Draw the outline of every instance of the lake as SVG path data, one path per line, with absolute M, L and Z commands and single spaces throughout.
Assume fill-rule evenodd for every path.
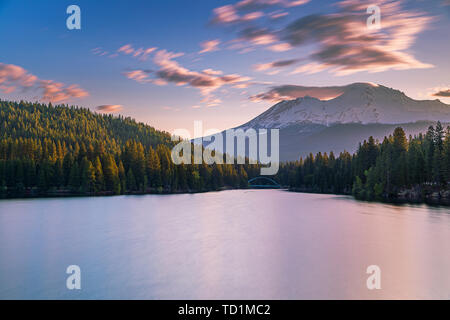
M 396 205 L 361 202 L 345 196 L 293 193 L 280 190 L 235 190 L 195 194 L 10 200 L 0 200 L 0 299 L 290 299 L 450 299 L 450 208 L 421 205 Z M 81 270 L 81 290 L 67 290 L 66 285 L 66 267 L 77 264 Z M 381 289 L 368 290 L 366 268 L 371 265 L 377 265 L 381 271 Z

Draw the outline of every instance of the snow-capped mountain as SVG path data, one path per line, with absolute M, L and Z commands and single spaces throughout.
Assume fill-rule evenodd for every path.
M 395 128 L 399 126 L 403 128 L 407 136 L 426 132 L 430 125 L 435 125 L 438 120 L 445 126 L 450 125 L 450 105 L 445 104 L 438 100 L 429 100 L 419 101 L 410 98 L 400 91 L 383 86 L 366 83 L 355 83 L 339 88 L 340 95 L 330 100 L 321 100 L 311 97 L 305 97 L 292 100 L 279 102 L 257 117 L 234 129 L 279 129 L 279 150 L 280 160 L 285 161 L 295 160 L 310 153 L 325 152 L 332 151 L 337 154 L 342 151 L 355 152 L 359 143 L 371 136 L 381 141 L 386 136 L 392 134 Z M 203 143 L 206 148 L 210 143 Z M 224 153 L 226 151 L 224 138 Z
M 321 100 L 308 96 L 292 100 L 279 102 L 268 110 L 239 128 L 245 129 L 250 128 L 284 128 L 303 123 L 309 123 L 330 126 L 337 124 L 347 124 L 351 123 L 368 124 L 378 123 L 383 124 L 391 124 L 410 123 L 418 121 L 437 121 L 446 122 L 450 121 L 450 106 L 438 100 L 413 100 L 400 91 L 380 85 L 376 85 L 368 83 L 354 83 L 342 88 L 342 94 L 330 100 Z

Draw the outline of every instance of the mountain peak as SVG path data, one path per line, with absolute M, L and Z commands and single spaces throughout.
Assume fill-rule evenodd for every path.
M 326 125 L 353 123 L 368 124 L 372 123 L 393 124 L 408 123 L 420 121 L 450 121 L 450 106 L 438 100 L 415 100 L 409 97 L 401 91 L 378 84 L 359 82 L 340 87 L 333 87 L 337 95 L 329 100 L 322 100 L 308 95 L 292 100 L 281 101 L 257 117 L 242 126 L 242 128 L 283 128 L 294 124 L 307 123 Z

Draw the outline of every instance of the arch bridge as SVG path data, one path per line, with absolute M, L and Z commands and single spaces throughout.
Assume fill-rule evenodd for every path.
M 249 180 L 248 181 L 248 187 L 251 188 L 259 188 L 276 189 L 280 189 L 281 187 L 281 185 L 279 184 L 274 180 L 270 178 L 264 176 L 260 176 L 258 177 L 253 178 Z M 268 182 L 271 184 L 262 184 L 262 182 Z

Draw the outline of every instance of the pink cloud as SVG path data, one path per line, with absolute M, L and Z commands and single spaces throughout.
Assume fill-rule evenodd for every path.
M 212 40 L 201 43 L 202 50 L 198 52 L 201 54 L 203 53 L 217 51 L 220 43 L 220 41 L 216 39 L 217 40 Z
M 325 65 L 313 62 L 301 66 L 292 71 L 290 74 L 296 74 L 300 73 L 311 74 L 317 73 L 327 69 L 327 68 Z
M 258 19 L 264 16 L 264 13 L 260 11 L 254 11 L 256 12 L 252 12 L 245 15 L 241 18 L 244 21 L 249 21 Z
M 286 0 L 242 0 L 233 5 L 227 5 L 219 7 L 213 10 L 214 18 L 213 16 L 212 22 L 218 24 L 227 24 L 251 21 L 265 16 L 265 14 L 262 10 L 277 7 L 288 8 L 302 5 L 310 1 L 308 0 L 296 0 L 292 1 Z M 277 18 L 285 15 L 284 13 Z
M 220 100 L 212 95 L 212 92 L 220 88 L 225 85 L 235 85 L 250 81 L 251 78 L 241 76 L 237 74 L 232 74 L 224 75 L 220 70 L 206 69 L 200 72 L 187 69 L 173 59 L 183 56 L 183 53 L 175 53 L 164 50 L 158 50 L 154 56 L 153 61 L 160 69 L 153 72 L 142 70 L 135 70 L 123 73 L 128 78 L 141 83 L 146 83 L 163 84 L 172 83 L 179 86 L 188 86 L 197 88 L 204 97 L 202 101 L 206 106 L 211 106 L 220 104 Z M 155 75 L 151 78 L 149 75 Z
M 260 64 L 256 64 L 253 68 L 257 71 L 264 71 L 269 69 L 276 68 L 287 67 L 292 65 L 298 62 L 298 60 L 296 59 L 292 59 L 288 60 L 281 60 L 273 62 Z
M 424 30 L 432 19 L 420 12 L 401 10 L 401 1 L 394 2 L 387 0 L 380 0 L 378 4 L 382 11 L 382 29 L 369 29 L 366 25 L 367 14 L 365 10 L 372 2 L 347 0 L 339 3 L 340 11 L 333 14 L 306 16 L 295 21 L 281 31 L 281 38 L 292 46 L 301 46 L 315 43 L 318 49 L 308 58 L 337 75 L 344 75 L 362 71 L 377 72 L 393 69 L 395 70 L 421 68 L 431 68 L 430 64 L 420 62 L 410 54 L 404 51 L 414 43 L 418 33 Z
M 147 72 L 143 70 L 135 70 L 131 71 L 122 73 L 129 79 L 134 80 L 138 82 L 143 83 L 151 82 L 153 80 L 149 79 L 149 72 Z
M 15 91 L 16 89 L 16 87 L 14 86 L 10 86 L 0 85 L 0 91 L 1 91 L 6 94 L 9 94 Z
M 267 45 L 275 43 L 278 41 L 277 36 L 270 31 L 271 30 L 261 28 L 253 27 L 247 27 L 240 31 L 241 37 L 240 41 L 244 40 L 249 42 L 254 45 Z
M 294 85 L 283 85 L 281 86 L 272 87 L 269 91 L 262 93 L 256 95 L 251 97 L 251 101 L 257 102 L 263 100 L 268 100 L 274 102 L 285 100 L 289 100 L 296 99 L 302 97 L 308 96 L 323 100 L 327 100 L 335 98 L 343 93 L 348 86 L 341 86 L 319 87 L 300 86 Z
M 118 49 L 118 52 L 122 52 L 126 54 L 131 54 L 135 51 L 134 50 L 130 44 L 128 44 L 123 46 Z
M 427 29 L 433 17 L 424 12 L 403 8 L 403 1 L 379 0 L 376 4 L 382 9 L 381 29 L 367 28 L 367 19 L 369 15 L 366 11 L 373 2 L 366 0 L 345 0 L 337 3 L 337 8 L 336 12 L 325 14 L 318 14 L 303 16 L 283 27 L 278 27 L 274 24 L 266 23 L 264 29 L 243 21 L 242 17 L 252 12 L 256 12 L 277 6 L 281 9 L 266 13 L 262 16 L 270 18 L 287 15 L 287 8 L 302 5 L 308 2 L 303 0 L 242 0 L 235 4 L 227 6 L 225 11 L 232 14 L 233 19 L 221 19 L 215 14 L 213 21 L 225 25 L 233 23 L 233 30 L 237 30 L 238 34 L 231 47 L 248 51 L 260 46 L 275 52 L 284 52 L 294 48 L 310 47 L 309 53 L 303 56 L 291 56 L 291 60 L 304 61 L 305 65 L 296 68 L 292 73 L 312 73 L 325 70 L 337 75 L 346 75 L 358 72 L 380 72 L 388 70 L 401 70 L 430 68 L 434 65 L 418 60 L 409 50 L 415 42 L 419 33 Z M 282 67 L 275 62 L 271 66 L 267 63 L 259 65 L 259 69 L 264 70 Z M 269 72 L 276 73 L 276 69 Z
M 432 96 L 437 97 L 446 97 L 446 98 L 450 97 L 450 90 L 449 88 L 445 88 L 443 89 L 442 89 L 438 91 L 433 93 Z
M 295 0 L 291 1 L 284 1 L 284 6 L 287 7 L 293 7 L 305 4 L 309 2 L 311 0 Z
M 428 88 L 426 93 L 424 94 L 419 92 L 418 94 L 421 98 L 428 99 L 434 99 L 438 98 L 438 99 L 448 103 L 450 102 L 450 86 L 446 85 L 448 86 L 439 86 L 431 88 Z
M 56 102 L 61 102 L 75 98 L 82 98 L 88 96 L 88 92 L 76 85 L 66 85 L 62 83 L 51 80 L 46 80 L 40 79 L 36 76 L 30 73 L 20 66 L 0 63 L 0 90 L 6 93 L 13 93 L 18 87 L 25 89 L 27 88 L 42 89 L 43 93 L 41 99 L 45 101 Z
M 271 13 L 270 12 L 269 17 L 272 19 L 279 19 L 288 15 L 289 15 L 289 12 L 283 11 L 276 11 Z
M 218 70 L 208 69 L 204 69 L 206 70 L 201 71 L 206 74 L 215 76 L 218 75 L 222 75 L 223 73 L 222 71 Z
M 230 5 L 226 5 L 226 6 L 219 7 L 213 10 L 215 16 L 213 20 L 213 22 L 222 24 L 235 22 L 239 20 L 240 18 L 237 14 L 235 9 L 234 6 Z
M 76 85 L 65 86 L 64 84 L 59 82 L 55 82 L 51 80 L 40 80 L 39 87 L 43 89 L 43 95 L 42 100 L 47 101 L 58 103 L 58 102 L 62 102 L 68 100 L 72 98 L 82 98 L 88 96 L 87 92 Z
M 131 55 L 132 57 L 137 58 L 142 61 L 146 61 L 148 58 L 149 54 L 157 50 L 157 47 L 150 47 L 145 49 L 143 48 L 136 49 L 130 44 L 126 44 L 118 49 L 117 52 L 119 53 L 123 53 L 127 55 Z
M 281 52 L 288 51 L 292 49 L 292 46 L 288 43 L 278 43 L 280 44 L 276 44 L 269 47 L 268 49 L 275 52 Z
M 97 111 L 105 113 L 115 113 L 120 111 L 124 108 L 123 107 L 122 105 L 100 105 L 102 106 L 97 106 L 96 109 Z
M 38 79 L 37 77 L 27 72 L 26 70 L 19 66 L 10 64 L 6 64 L 0 63 L 0 84 L 2 84 L 6 87 L 9 84 L 14 83 L 24 87 L 29 87 L 33 86 Z

